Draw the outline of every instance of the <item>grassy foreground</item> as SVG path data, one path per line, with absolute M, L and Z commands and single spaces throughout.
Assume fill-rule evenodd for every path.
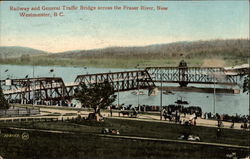
M 141 158 L 155 159 L 162 158 L 217 158 L 225 158 L 226 154 L 230 154 L 235 151 L 241 158 L 247 155 L 247 150 L 239 149 L 210 146 L 179 143 L 173 143 L 150 141 L 146 141 L 123 139 L 116 139 L 97 136 L 104 127 L 120 129 L 121 135 L 171 139 L 176 139 L 182 132 L 188 132 L 200 136 L 202 142 L 209 142 L 222 143 L 245 146 L 249 146 L 249 131 L 223 129 L 222 135 L 223 136 L 216 140 L 216 128 L 202 127 L 187 127 L 179 125 L 155 122 L 148 122 L 131 120 L 113 119 L 106 119 L 104 123 L 86 122 L 77 123 L 67 122 L 55 122 L 3 123 L 0 124 L 1 133 L 0 136 L 0 156 L 11 159 L 20 158 L 63 158 L 67 159 L 84 158 L 122 158 L 120 159 Z M 42 132 L 30 131 L 26 131 L 29 135 L 29 140 L 22 140 L 21 138 L 9 137 L 4 137 L 4 134 L 20 134 L 24 131 L 16 130 L 9 130 L 8 127 L 17 127 L 37 129 L 61 130 L 74 132 L 76 134 L 61 134 Z
M 126 140 L 118 139 L 105 138 L 88 135 L 79 135 L 57 134 L 42 133 L 32 132 L 30 135 L 31 139 L 26 141 L 19 139 L 15 139 L 3 140 L 0 144 L 1 145 L 0 152 L 4 158 L 13 159 L 74 159 L 111 159 L 109 158 L 128 159 L 134 158 L 141 159 L 148 159 L 171 158 L 193 158 L 191 159 L 200 158 L 225 158 L 226 154 L 231 154 L 232 150 L 213 147 L 209 146 L 192 145 L 188 144 L 168 143 L 145 141 Z M 240 150 L 234 150 L 232 151 L 242 156 L 247 153 Z

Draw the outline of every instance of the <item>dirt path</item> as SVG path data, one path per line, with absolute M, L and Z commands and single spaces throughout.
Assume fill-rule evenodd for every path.
M 0 120 L 9 120 L 20 119 L 25 118 L 23 119 L 30 118 L 58 118 L 58 120 L 62 120 L 69 119 L 76 117 L 77 117 L 78 113 L 82 117 L 87 117 L 88 115 L 91 111 L 90 111 L 83 109 L 80 111 L 77 109 L 73 108 L 69 109 L 70 108 L 65 109 L 62 107 L 51 107 L 53 108 L 47 107 L 40 107 L 40 111 L 41 113 L 42 114 L 33 116 L 25 117 L 10 117 L 0 118 Z M 112 116 L 113 117 L 110 117 L 110 113 L 107 111 L 102 111 L 101 113 L 104 117 L 121 119 L 134 120 L 140 120 L 153 122 L 157 122 L 174 123 L 167 120 L 168 121 L 162 120 L 160 120 L 160 116 L 157 113 L 152 115 L 150 114 L 139 114 L 137 118 L 132 118 L 125 116 L 121 116 L 119 117 L 118 111 L 113 111 Z M 196 121 L 196 125 L 200 126 L 217 127 L 217 121 L 215 120 L 210 120 L 202 119 L 198 117 Z M 230 127 L 232 123 L 230 122 L 223 122 L 224 128 L 230 128 Z M 191 115 L 186 115 L 186 117 L 185 118 L 182 114 L 180 119 L 181 121 L 185 120 L 189 120 L 190 116 Z M 234 129 L 240 129 L 241 123 L 235 123 L 234 125 Z

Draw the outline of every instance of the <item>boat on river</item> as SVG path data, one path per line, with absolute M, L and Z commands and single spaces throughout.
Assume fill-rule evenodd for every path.
M 182 100 L 182 97 L 181 99 L 176 99 L 178 100 L 174 102 L 177 104 L 189 104 L 188 101 Z
M 171 91 L 166 91 L 164 92 L 163 93 L 163 94 L 168 95 L 172 95 L 176 94 Z
M 146 94 L 142 91 L 137 92 L 139 91 L 134 91 L 130 94 L 137 95 L 144 95 Z

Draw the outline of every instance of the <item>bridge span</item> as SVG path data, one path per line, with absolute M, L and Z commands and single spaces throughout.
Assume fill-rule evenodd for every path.
M 78 75 L 74 82 L 66 83 L 59 77 L 46 77 L 34 78 L 14 79 L 2 80 L 1 83 L 3 90 L 4 95 L 8 100 L 10 102 L 20 103 L 25 104 L 25 103 L 30 104 L 40 102 L 44 103 L 49 102 L 54 104 L 58 104 L 63 101 L 70 100 L 74 98 L 75 88 L 79 87 L 81 83 L 90 84 L 101 83 L 105 81 L 109 81 L 114 88 L 116 92 L 117 92 L 141 89 L 148 89 L 150 95 L 155 87 L 156 87 L 150 76 L 146 70 L 136 70 L 138 71 L 115 72 L 92 74 Z
M 146 70 L 150 73 L 151 77 L 154 82 L 178 83 L 181 87 L 185 87 L 189 84 L 210 84 L 231 85 L 237 85 L 239 76 L 243 76 L 248 73 L 245 69 L 243 73 L 240 69 L 240 71 L 233 74 L 227 72 L 228 70 L 222 67 L 188 67 L 186 61 L 182 60 L 179 65 L 178 67 L 147 67 Z M 239 70 L 234 70 L 237 71 Z
M 116 92 L 127 91 L 131 90 L 148 89 L 149 91 L 149 95 L 154 94 L 155 88 L 157 87 L 156 83 L 160 82 L 169 83 L 176 83 L 180 85 L 180 87 L 186 87 L 189 83 L 194 84 L 206 84 L 231 85 L 233 86 L 238 84 L 237 79 L 241 76 L 247 73 L 241 74 L 227 74 L 224 68 L 216 67 L 188 67 L 184 61 L 181 61 L 178 67 L 148 67 L 143 70 L 138 70 L 119 72 L 114 72 L 91 74 L 78 75 L 74 82 L 64 83 L 63 79 L 59 77 L 47 77 L 33 78 L 15 79 L 1 80 L 1 85 L 3 89 L 3 93 L 9 102 L 21 103 L 25 103 L 29 104 L 42 102 L 40 103 L 48 102 L 52 104 L 62 104 L 59 102 L 70 100 L 74 97 L 75 89 L 80 86 L 81 83 L 90 84 L 101 83 L 105 81 L 109 81 L 113 86 Z

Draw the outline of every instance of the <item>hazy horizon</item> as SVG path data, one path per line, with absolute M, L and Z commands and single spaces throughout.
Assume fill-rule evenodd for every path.
M 25 46 L 1 46 L 0 44 L 0 47 L 17 47 L 26 48 L 33 49 L 46 52 L 49 53 L 53 53 L 51 54 L 57 53 L 61 53 L 68 52 L 73 51 L 71 52 L 78 51 L 86 51 L 95 50 L 106 49 L 111 48 L 122 47 L 126 48 L 133 47 L 146 47 L 156 45 L 165 45 L 177 43 L 183 43 L 188 42 L 186 43 L 194 42 L 209 41 L 224 40 L 250 40 L 246 38 L 237 38 L 235 39 L 215 39 L 203 40 L 187 41 L 180 41 L 165 43 L 159 43 L 146 45 L 130 46 L 113 46 L 100 48 L 86 49 L 69 50 L 68 50 L 60 52 L 49 52 L 45 50 L 41 50 L 36 48 L 33 48 Z

